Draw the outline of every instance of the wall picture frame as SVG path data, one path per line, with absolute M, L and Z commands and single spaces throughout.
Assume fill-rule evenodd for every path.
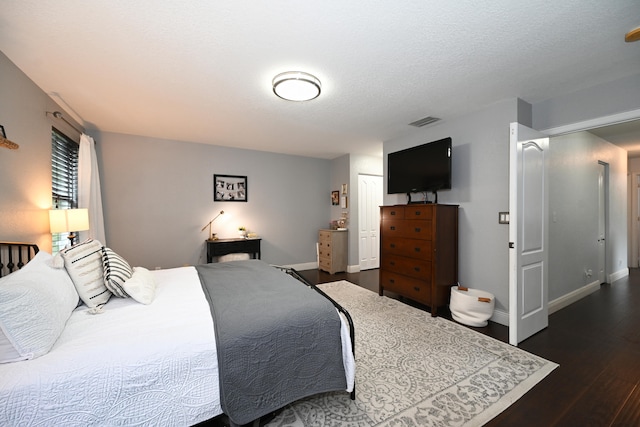
M 248 202 L 247 180 L 247 176 L 218 174 L 214 174 L 213 183 L 214 181 L 214 201 L 243 202 Z
M 335 206 L 339 205 L 339 200 L 340 196 L 339 195 L 339 191 L 332 191 L 331 194 L 331 202 L 333 206 Z

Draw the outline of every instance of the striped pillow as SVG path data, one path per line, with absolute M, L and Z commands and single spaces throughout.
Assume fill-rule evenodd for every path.
M 81 299 L 88 307 L 93 308 L 104 305 L 109 299 L 112 294 L 105 285 L 104 280 L 102 258 L 102 244 L 95 240 L 89 239 L 85 241 L 62 251 L 60 253 L 64 260 L 65 268 L 72 280 Z
M 117 297 L 125 298 L 129 297 L 123 286 L 126 280 L 131 279 L 133 272 L 131 266 L 120 256 L 111 249 L 103 246 L 102 251 L 102 256 L 104 279 L 106 287 Z

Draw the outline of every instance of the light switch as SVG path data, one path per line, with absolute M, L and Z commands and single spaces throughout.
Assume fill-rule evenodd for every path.
M 509 212 L 499 212 L 499 224 L 509 224 Z

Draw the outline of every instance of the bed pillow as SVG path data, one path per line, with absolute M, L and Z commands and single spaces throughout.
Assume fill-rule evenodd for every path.
M 151 272 L 145 268 L 141 267 L 134 267 L 132 277 L 124 283 L 124 288 L 125 292 L 138 302 L 144 304 L 151 304 L 155 298 L 156 286 L 154 278 Z
M 132 278 L 133 270 L 127 261 L 119 255 L 109 248 L 103 246 L 102 251 L 103 270 L 105 286 L 116 296 L 122 298 L 130 297 L 125 291 L 123 286 L 126 280 Z
M 70 277 L 64 269 L 55 269 L 50 266 L 52 256 L 44 251 L 39 251 L 34 258 L 21 269 L 0 279 L 0 363 L 5 363 L 36 358 L 49 352 L 62 332 L 68 319 L 78 303 L 78 294 Z
M 95 308 L 104 305 L 109 299 L 112 294 L 105 285 L 104 279 L 102 257 L 102 244 L 96 240 L 88 239 L 88 240 L 61 251 L 65 267 L 75 286 L 81 300 L 90 308 Z

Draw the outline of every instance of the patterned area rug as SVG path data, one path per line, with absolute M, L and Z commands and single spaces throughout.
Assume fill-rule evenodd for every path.
M 552 371 L 558 365 L 440 317 L 432 318 L 430 314 L 345 281 L 319 285 L 328 294 L 349 311 L 354 321 L 356 330 L 356 401 L 351 401 L 347 393 L 327 393 L 299 401 L 287 407 L 266 425 L 271 426 L 363 427 L 368 426 L 481 426 L 503 411 Z

